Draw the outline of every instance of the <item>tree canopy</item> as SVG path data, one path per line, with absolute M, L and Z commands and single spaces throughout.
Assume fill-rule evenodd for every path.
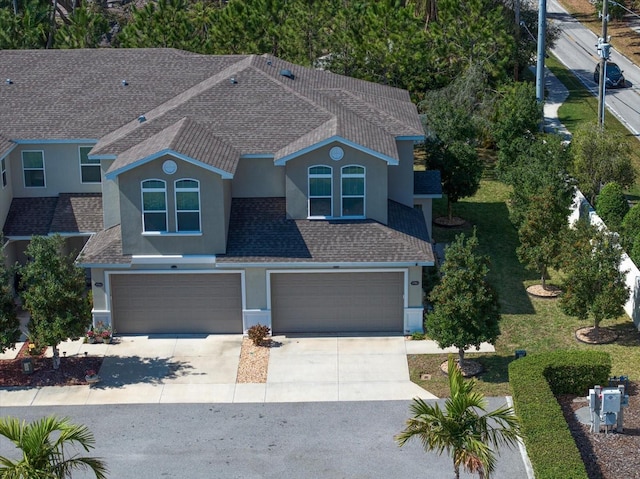
M 585 220 L 579 220 L 568 233 L 563 256 L 564 292 L 560 300 L 560 306 L 564 313 L 585 320 L 592 318 L 594 331 L 597 338 L 601 321 L 618 317 L 624 313 L 623 307 L 629 296 L 629 290 L 625 282 L 626 272 L 620 270 L 622 250 L 615 234 L 591 225 Z
M 96 479 L 106 479 L 108 470 L 103 460 L 95 457 L 72 455 L 70 449 L 78 446 L 88 452 L 94 448 L 95 440 L 93 435 L 86 426 L 72 424 L 68 418 L 47 417 L 28 423 L 13 417 L 7 416 L 0 419 L 0 436 L 12 442 L 14 446 L 22 452 L 22 457 L 18 460 L 13 460 L 8 457 L 0 456 L 0 477 L 5 478 L 54 479 L 61 479 L 70 478 L 73 471 L 80 470 L 91 471 Z
M 28 326 L 29 338 L 37 344 L 53 346 L 54 351 L 54 360 L 57 352 L 57 345 L 66 339 L 83 337 L 91 322 L 91 304 L 85 290 L 85 282 L 84 271 L 74 264 L 74 255 L 63 255 L 64 240 L 60 235 L 48 237 L 33 236 L 25 252 L 29 260 L 21 269 L 22 298 L 25 309 L 30 312 L 31 318 Z
M 436 451 L 439 455 L 446 451 L 452 456 L 455 477 L 460 478 L 460 468 L 470 473 L 479 473 L 481 477 L 489 477 L 496 467 L 496 455 L 494 449 L 502 445 L 515 446 L 520 435 L 520 423 L 512 408 L 505 405 L 491 412 L 487 412 L 487 402 L 483 395 L 475 391 L 475 380 L 466 381 L 454 361 L 449 358 L 448 369 L 450 396 L 446 401 L 443 409 L 436 403 L 430 404 L 421 399 L 414 399 L 410 407 L 412 417 L 406 421 L 406 428 L 395 437 L 400 447 L 413 438 L 419 439 L 426 451 Z
M 433 311 L 427 314 L 425 324 L 427 334 L 436 341 L 441 348 L 454 346 L 458 349 L 460 362 L 464 361 L 465 349 L 472 346 L 479 347 L 482 342 L 494 344 L 500 333 L 499 323 L 500 319 L 499 305 L 497 293 L 486 279 L 489 269 L 489 257 L 477 254 L 478 241 L 474 231 L 474 235 L 465 240 L 464 234 L 459 235 L 445 250 L 445 260 L 441 270 L 443 276 L 439 284 L 435 286 L 429 298 L 433 305 Z
M 572 140 L 573 161 L 571 165 L 570 172 L 577 180 L 579 188 L 593 206 L 596 201 L 596 196 L 600 193 L 601 185 L 611 182 L 616 182 L 624 188 L 628 188 L 634 183 L 636 175 L 629 156 L 629 147 L 621 133 L 600 128 L 596 123 L 590 123 L 577 129 Z
M 14 347 L 16 342 L 19 341 L 21 334 L 19 320 L 17 316 L 11 285 L 12 276 L 10 271 L 6 266 L 3 258 L 0 258 L 0 354 L 6 350 Z M 0 232 L 0 247 L 4 242 L 2 235 Z

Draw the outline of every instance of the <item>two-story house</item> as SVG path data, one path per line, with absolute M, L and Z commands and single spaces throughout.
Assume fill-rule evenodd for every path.
M 91 272 L 94 321 L 110 322 L 119 333 L 241 333 L 255 323 L 268 324 L 274 332 L 411 332 L 423 329 L 422 267 L 435 264 L 430 240 L 431 198 L 441 196 L 438 172 L 413 172 L 413 144 L 424 137 L 418 114 L 406 91 L 294 65 L 269 56 L 206 56 L 170 49 L 102 49 L 92 50 L 0 51 L 0 69 L 5 80 L 0 86 L 0 220 L 6 240 L 2 250 L 8 263 L 25 261 L 24 250 L 31 236 L 59 233 L 67 238 L 68 251 L 80 251 L 77 262 Z

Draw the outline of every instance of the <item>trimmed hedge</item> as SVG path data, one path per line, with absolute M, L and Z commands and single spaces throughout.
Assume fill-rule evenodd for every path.
M 509 380 L 512 391 L 515 410 L 521 421 L 524 442 L 537 479 L 588 479 L 586 469 L 555 396 L 559 394 L 570 394 L 587 395 L 589 389 L 596 385 L 607 384 L 611 369 L 611 360 L 608 353 L 593 351 L 558 351 L 549 353 L 527 356 L 514 361 L 509 366 Z

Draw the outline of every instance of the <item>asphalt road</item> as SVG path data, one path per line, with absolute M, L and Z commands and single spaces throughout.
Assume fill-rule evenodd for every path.
M 247 479 L 260 478 L 329 479 L 390 478 L 450 479 L 454 477 L 451 459 L 446 455 L 426 454 L 417 440 L 399 449 L 392 437 L 403 428 L 405 419 L 409 416 L 409 401 L 386 401 L 382 402 L 335 402 L 313 403 L 122 405 L 47 407 L 2 408 L 2 416 L 10 415 L 29 420 L 52 414 L 70 417 L 74 422 L 88 425 L 96 437 L 96 447 L 91 454 L 106 459 L 112 479 L 207 478 L 230 478 Z M 520 452 L 503 447 L 494 479 L 526 479 L 527 475 Z M 11 444 L 0 437 L 0 455 L 16 456 Z M 490 398 L 490 407 L 497 407 L 505 403 L 504 398 Z M 73 478 L 91 477 L 82 473 Z M 464 478 L 478 477 L 463 473 Z
M 548 0 L 547 7 L 547 18 L 560 26 L 562 32 L 555 46 L 551 51 L 567 67 L 572 70 L 589 89 L 597 96 L 597 85 L 593 80 L 593 74 L 596 64 L 599 60 L 596 49 L 597 36 L 570 16 L 559 4 L 556 0 Z M 618 64 L 623 71 L 627 82 L 627 88 L 617 89 L 607 89 L 606 94 L 606 105 L 628 128 L 634 135 L 640 139 L 640 69 L 629 60 L 612 48 L 610 60 Z M 595 122 L 598 117 L 594 117 Z

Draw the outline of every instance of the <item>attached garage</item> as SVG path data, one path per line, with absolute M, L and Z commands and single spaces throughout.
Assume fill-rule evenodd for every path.
M 168 334 L 243 333 L 242 317 L 241 274 L 111 274 L 110 279 L 113 324 L 118 333 L 129 334 Z
M 370 332 L 403 332 L 404 284 L 404 272 L 373 272 L 367 273 L 353 272 L 337 273 L 274 273 L 270 274 L 272 330 L 277 333 Z

